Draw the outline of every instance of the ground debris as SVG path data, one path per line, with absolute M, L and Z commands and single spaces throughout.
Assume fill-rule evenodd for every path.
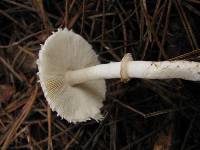
M 15 92 L 15 87 L 14 87 L 10 85 L 0 84 L 0 102 L 4 102 L 10 99 Z

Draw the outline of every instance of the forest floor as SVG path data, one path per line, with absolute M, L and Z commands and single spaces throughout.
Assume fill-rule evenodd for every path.
M 50 34 L 58 28 L 62 28 L 66 27 L 83 36 L 93 47 L 99 56 L 99 60 L 103 63 L 107 63 L 111 61 L 120 61 L 125 53 L 131 53 L 135 60 L 151 60 L 155 61 L 164 60 L 187 60 L 200 61 L 200 0 L 195 0 L 81 0 L 1 0 L 0 3 L 0 145 L 1 149 L 45 149 L 108 150 L 184 150 L 196 150 L 200 149 L 200 82 L 187 81 L 178 79 L 164 80 L 153 80 L 133 79 L 126 84 L 121 83 L 118 79 L 107 80 L 107 92 L 102 111 L 106 118 L 99 123 L 93 120 L 82 123 L 74 124 L 69 123 L 56 115 L 49 107 L 38 82 L 36 61 L 41 45 Z

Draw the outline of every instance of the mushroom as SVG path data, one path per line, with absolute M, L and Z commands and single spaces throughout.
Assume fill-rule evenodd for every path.
M 106 88 L 105 79 L 119 78 L 126 83 L 131 78 L 158 79 L 163 79 L 178 78 L 186 80 L 200 81 L 200 63 L 191 61 L 163 61 L 159 62 L 147 61 L 133 61 L 130 54 L 125 55 L 121 62 L 113 62 L 106 64 L 100 64 L 97 55 L 88 42 L 79 35 L 66 28 L 64 29 L 59 29 L 47 38 L 39 53 L 39 59 L 37 60 L 39 81 L 45 96 L 52 110 L 57 112 L 59 116 L 60 116 L 68 121 L 73 123 L 86 121 L 92 119 L 99 121 L 103 119 L 100 109 L 103 105 L 103 101 L 105 98 Z

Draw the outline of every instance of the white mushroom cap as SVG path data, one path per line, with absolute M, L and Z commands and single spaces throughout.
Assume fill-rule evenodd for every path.
M 103 118 L 100 112 L 100 108 L 102 107 L 102 103 L 105 98 L 106 86 L 104 80 L 98 80 L 90 81 L 72 86 L 65 78 L 67 71 L 75 70 L 99 64 L 99 62 L 96 54 L 89 43 L 79 35 L 65 28 L 66 29 L 59 29 L 50 36 L 41 47 L 39 54 L 38 65 L 39 73 L 38 73 L 41 85 L 45 96 L 52 110 L 57 112 L 59 116 L 60 116 L 70 122 L 79 122 L 86 121 L 91 119 L 100 120 Z

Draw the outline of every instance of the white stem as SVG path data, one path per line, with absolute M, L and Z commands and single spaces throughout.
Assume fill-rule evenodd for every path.
M 163 79 L 178 78 L 188 80 L 196 81 L 200 81 L 200 63 L 191 61 L 164 61 L 160 62 L 144 61 L 131 61 L 127 62 L 127 73 L 130 78 L 135 78 L 156 79 Z M 82 69 L 71 71 L 66 72 L 65 77 L 65 79 L 73 85 L 93 80 L 102 79 L 107 79 L 120 78 L 120 74 L 121 62 L 112 62 L 114 63 L 103 64 L 90 67 Z

